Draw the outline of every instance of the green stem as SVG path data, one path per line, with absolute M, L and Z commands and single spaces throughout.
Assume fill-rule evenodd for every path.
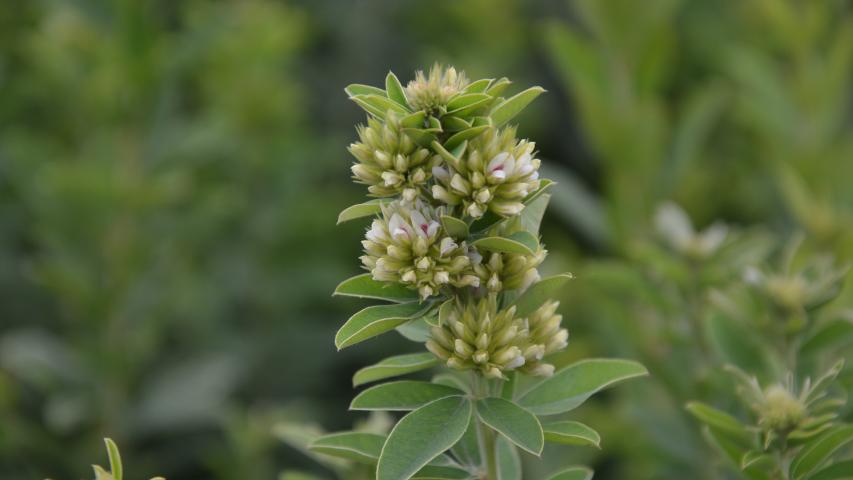
M 495 448 L 496 436 L 493 430 L 475 417 L 477 433 L 477 436 L 481 458 L 483 462 L 482 468 L 485 476 L 481 480 L 497 480 L 498 476 L 497 463 Z M 485 398 L 492 395 L 490 382 L 473 372 L 472 387 L 475 399 Z

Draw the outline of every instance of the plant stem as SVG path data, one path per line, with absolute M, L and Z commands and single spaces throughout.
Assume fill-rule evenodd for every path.
M 494 432 L 486 425 L 475 417 L 477 436 L 481 458 L 483 462 L 482 468 L 485 476 L 481 480 L 497 480 L 498 476 L 497 469 L 497 462 L 495 450 L 495 445 L 496 437 Z M 489 381 L 481 378 L 475 373 L 473 376 L 472 383 L 474 395 L 477 399 L 491 396 Z

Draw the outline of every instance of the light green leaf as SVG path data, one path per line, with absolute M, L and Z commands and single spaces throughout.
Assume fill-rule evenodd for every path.
M 379 434 L 359 432 L 340 432 L 322 436 L 308 446 L 311 451 L 370 465 L 376 463 L 385 440 L 385 436 Z
M 457 218 L 450 216 L 444 214 L 441 218 L 441 222 L 444 229 L 447 234 L 455 239 L 464 239 L 468 237 L 469 233 L 467 224 L 463 221 Z
M 408 102 L 403 88 L 399 80 L 394 73 L 389 71 L 388 75 L 386 77 L 386 87 L 387 97 L 402 106 L 408 109 Z
M 390 357 L 381 361 L 374 365 L 363 368 L 356 372 L 353 378 L 353 385 L 357 386 L 374 381 L 406 374 L 430 368 L 438 363 L 436 357 L 429 352 L 421 353 L 406 354 Z
M 323 480 L 322 478 L 309 473 L 295 470 L 285 470 L 278 475 L 278 480 Z
M 107 449 L 111 473 L 114 480 L 122 480 L 123 476 L 123 467 L 119 449 L 113 440 L 109 438 L 103 438 Z
M 548 480 L 592 480 L 594 472 L 589 468 L 581 466 L 574 466 L 567 469 L 563 470 L 548 478 Z
M 494 100 L 491 96 L 484 94 L 470 94 L 479 97 L 477 101 L 450 111 L 447 113 L 462 117 L 470 116 L 475 114 L 484 113 L 484 110 L 488 108 Z
M 804 478 L 810 473 L 818 468 L 834 453 L 853 440 L 853 425 L 841 425 L 833 429 L 804 446 L 800 452 L 796 455 L 791 464 L 790 470 L 791 478 L 798 480 Z
M 456 443 L 463 435 L 469 424 L 472 412 L 472 406 L 469 400 L 463 397 L 447 397 L 430 403 L 404 416 L 391 431 L 381 453 L 376 472 L 377 480 L 407 480 L 436 457 Z
M 481 79 L 471 83 L 464 89 L 464 93 L 468 94 L 471 93 L 480 93 L 486 91 L 490 84 L 492 83 L 493 79 Z
M 358 95 L 374 95 L 385 96 L 386 92 L 379 88 L 367 85 L 357 84 L 351 84 L 345 88 L 345 92 L 351 97 Z
M 529 287 L 514 303 L 516 307 L 516 316 L 523 317 L 528 315 L 540 307 L 546 301 L 555 297 L 560 288 L 573 277 L 570 273 L 566 273 L 548 277 L 543 279 Z
M 580 405 L 595 393 L 618 382 L 649 374 L 646 368 L 634 361 L 619 359 L 588 359 L 573 364 L 537 384 L 521 396 L 518 403 L 537 415 L 550 415 L 566 412 L 575 408 Z
M 337 224 L 340 224 L 350 220 L 376 215 L 381 213 L 381 206 L 390 203 L 392 199 L 375 199 L 359 204 L 353 205 L 343 210 L 338 217 Z
M 419 343 L 424 343 L 430 338 L 430 325 L 428 321 L 429 317 L 426 316 L 407 322 L 395 328 L 398 333 L 399 333 L 405 338 L 411 341 Z
M 544 425 L 543 428 L 546 441 L 557 443 L 572 445 L 590 445 L 600 449 L 600 435 L 593 429 L 582 423 L 574 421 L 561 421 Z
M 489 126 L 478 126 L 476 127 L 472 127 L 458 132 L 453 135 L 444 143 L 444 147 L 449 150 L 452 150 L 463 143 L 463 142 L 478 136 L 490 128 Z
M 490 115 L 495 126 L 500 126 L 506 123 L 518 114 L 531 102 L 542 93 L 546 91 L 542 87 L 532 87 L 506 100 L 494 108 Z
M 444 131 L 451 132 L 456 132 L 467 129 L 472 127 L 472 122 L 463 119 L 455 116 L 447 115 L 441 116 L 441 120 Z
M 440 373 L 432 377 L 432 382 L 461 390 L 467 393 L 471 393 L 469 385 L 465 383 L 465 381 L 460 372 L 453 371 L 455 372 L 450 372 Z
M 848 480 L 853 479 L 853 460 L 845 460 L 826 467 L 816 472 L 812 475 L 808 477 L 808 480 L 841 480 L 843 479 Z
M 475 405 L 477 414 L 481 421 L 506 437 L 519 447 L 537 456 L 541 455 L 544 442 L 543 430 L 536 416 L 512 402 L 501 398 L 492 397 L 478 400 Z
M 382 282 L 374 280 L 371 274 L 367 273 L 349 278 L 338 285 L 333 294 L 337 296 L 347 296 L 351 297 L 375 299 L 399 303 L 407 303 L 417 301 L 419 297 L 417 291 L 406 288 L 400 284 L 389 282 Z
M 534 235 L 539 233 L 540 226 L 551 197 L 549 194 L 538 196 L 538 197 L 526 204 L 519 216 L 522 228 Z
M 420 128 L 424 126 L 424 122 L 426 118 L 426 111 L 419 111 L 404 117 L 400 119 L 400 123 L 402 127 L 409 128 Z
M 458 95 L 454 97 L 448 102 L 447 107 L 448 114 L 453 115 L 457 110 L 474 105 L 479 105 L 486 101 L 491 100 L 492 96 L 482 93 L 465 93 L 467 94 Z
M 115 480 L 113 476 L 98 465 L 92 465 L 95 475 L 95 480 Z
M 725 412 L 719 410 L 703 403 L 694 401 L 687 404 L 685 408 L 695 417 L 706 424 L 718 430 L 732 434 L 744 439 L 748 439 L 752 436 L 745 427 L 734 417 Z
M 503 78 L 499 79 L 492 84 L 487 88 L 486 93 L 494 97 L 499 97 L 512 82 L 504 76 Z
M 376 95 L 357 95 L 350 98 L 356 103 L 370 113 L 380 118 L 384 119 L 387 112 L 390 110 L 403 115 L 407 115 L 411 112 L 396 102 L 384 96 Z
M 408 303 L 389 305 L 381 305 L 368 307 L 354 314 L 338 331 L 335 337 L 335 344 L 338 350 L 342 349 L 391 330 L 408 321 L 421 316 L 430 309 L 432 304 L 428 302 L 422 303 L 412 302 Z
M 538 247 L 538 241 L 535 236 L 526 231 L 518 231 L 507 237 L 487 237 L 476 240 L 472 243 L 476 248 L 489 251 L 527 255 L 534 255 Z
M 504 436 L 500 436 L 496 439 L 495 446 L 495 451 L 497 467 L 497 480 L 522 480 L 522 468 L 520 456 L 515 446 Z
M 408 135 L 412 140 L 420 146 L 425 148 L 430 146 L 436 139 L 435 134 L 424 129 L 416 128 L 403 128 L 402 131 Z
M 350 410 L 411 411 L 438 399 L 450 396 L 461 396 L 465 393 L 457 389 L 443 385 L 420 381 L 397 381 L 378 385 L 367 389 L 354 398 L 350 406 Z

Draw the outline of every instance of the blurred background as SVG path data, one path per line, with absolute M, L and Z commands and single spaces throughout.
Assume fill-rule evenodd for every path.
M 645 359 L 641 342 L 658 345 L 654 319 L 641 306 L 649 302 L 645 259 L 635 246 L 652 237 L 654 210 L 665 199 L 678 202 L 701 228 L 719 219 L 739 229 L 757 228 L 781 237 L 803 231 L 816 249 L 853 261 L 853 12 L 850 1 L 745 0 L 568 0 L 360 1 L 310 0 L 177 1 L 169 0 L 4 0 L 0 9 L 0 478 L 89 478 L 91 463 L 105 463 L 101 437 L 112 436 L 122 448 L 126 472 L 177 479 L 262 479 L 292 468 L 333 479 L 332 473 L 299 450 L 278 424 L 340 431 L 365 418 L 348 411 L 352 372 L 389 355 L 422 348 L 389 335 L 337 354 L 332 341 L 335 330 L 362 303 L 329 297 L 338 282 L 359 272 L 359 243 L 365 224 L 334 225 L 338 211 L 363 199 L 365 191 L 350 182 L 347 147 L 364 115 L 342 92 L 347 83 L 381 84 L 389 68 L 404 82 L 436 61 L 454 65 L 474 78 L 508 76 L 519 90 L 536 83 L 549 90 L 518 118 L 520 134 L 536 141 L 547 177 L 559 181 L 541 233 L 551 253 L 542 274 L 568 270 L 579 276 L 562 300 L 572 359 L 603 355 Z M 693 423 L 681 414 L 682 399 L 659 394 L 653 361 L 651 380 L 611 391 L 577 413 L 603 434 L 603 451 L 554 446 L 542 464 L 526 458 L 526 478 L 537 478 L 560 465 L 585 462 L 597 469 L 596 478 L 696 478 L 684 472 L 704 471 L 711 457 Z

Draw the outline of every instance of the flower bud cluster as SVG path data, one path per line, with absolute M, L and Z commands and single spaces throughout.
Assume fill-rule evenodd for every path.
M 435 210 L 421 202 L 408 206 L 398 201 L 383 207 L 381 217 L 374 220 L 362 244 L 366 253 L 361 258 L 364 267 L 369 270 L 375 280 L 399 283 L 418 290 L 422 300 L 434 295 L 446 286 L 460 287 L 479 286 L 480 280 L 473 271 L 465 242 L 458 243 L 445 233 L 439 221 L 441 209 Z
M 373 196 L 382 197 L 401 195 L 404 200 L 411 202 L 417 197 L 419 189 L 426 185 L 432 174 L 433 157 L 428 149 L 420 147 L 407 135 L 402 131 L 398 115 L 390 110 L 386 115 L 384 124 L 375 118 L 369 118 L 367 126 L 358 126 L 360 141 L 350 145 L 349 151 L 358 161 L 351 168 L 355 181 L 368 185 L 368 190 Z
M 406 98 L 411 106 L 418 110 L 432 111 L 447 105 L 451 98 L 462 92 L 469 83 L 464 73 L 456 71 L 453 67 L 444 68 L 435 64 L 426 75 L 422 70 L 417 72 L 414 80 L 410 82 L 405 89 Z
M 432 188 L 433 198 L 451 206 L 461 205 L 464 214 L 475 219 L 483 216 L 488 210 L 502 216 L 511 216 L 519 214 L 525 206 L 522 202 L 527 195 L 539 188 L 540 184 L 538 171 L 541 161 L 533 157 L 535 144 L 526 140 L 516 140 L 515 128 L 509 127 L 504 129 L 490 128 L 470 142 L 462 158 L 447 158 L 446 164 L 433 166 L 433 174 L 437 182 Z
M 460 370 L 476 370 L 487 378 L 504 378 L 506 373 L 515 370 L 538 376 L 550 376 L 554 371 L 554 366 L 543 361 L 545 355 L 566 348 L 569 333 L 560 327 L 562 316 L 555 314 L 558 302 L 547 302 L 526 318 L 516 316 L 516 307 L 499 310 L 497 306 L 497 295 L 491 294 L 475 302 L 465 304 L 455 301 L 445 323 L 431 329 L 431 337 L 426 346 L 434 354 L 452 368 Z
M 537 268 L 545 258 L 547 251 L 541 247 L 534 255 L 493 252 L 486 252 L 486 257 L 480 261 L 474 263 L 473 268 L 481 283 L 489 292 L 499 292 L 503 290 L 523 290 L 541 278 Z

